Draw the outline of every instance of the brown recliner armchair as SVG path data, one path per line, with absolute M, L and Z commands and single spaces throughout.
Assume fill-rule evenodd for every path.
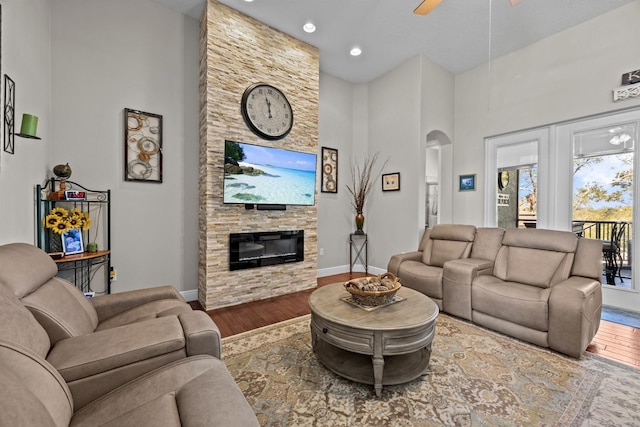
M 156 369 L 136 376 L 111 390 L 105 390 L 99 377 L 87 391 L 92 397 L 80 396 L 84 401 L 80 409 L 76 402 L 79 394 L 71 392 L 65 379 L 54 366 L 45 359 L 49 351 L 49 336 L 18 299 L 0 286 L 0 385 L 0 427 L 30 426 L 49 427 L 74 426 L 205 426 L 259 426 L 252 410 L 221 360 L 209 355 L 200 355 L 183 358 L 164 364 Z M 85 346 L 78 345 L 74 347 L 77 352 L 92 352 L 95 342 L 85 341 Z M 58 343 L 76 341 L 71 337 Z M 127 341 L 127 333 L 122 333 L 122 340 Z M 110 362 L 103 360 L 104 368 Z
M 173 287 L 164 287 L 89 298 L 68 282 L 56 277 L 57 267 L 48 254 L 30 244 L 14 243 L 0 246 L 0 287 L 18 299 L 29 311 L 47 333 L 46 350 L 41 354 L 60 374 L 68 384 L 77 407 L 81 407 L 98 396 L 158 367 L 192 355 L 205 354 L 220 357 L 221 339 L 217 326 L 205 312 L 193 310 Z

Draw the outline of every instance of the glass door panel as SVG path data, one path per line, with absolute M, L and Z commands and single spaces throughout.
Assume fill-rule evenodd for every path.
M 632 239 L 634 194 L 634 152 L 638 131 L 636 122 L 631 122 L 606 126 L 572 133 L 573 154 L 572 229 L 579 237 L 599 239 L 603 241 L 603 285 L 632 289 Z

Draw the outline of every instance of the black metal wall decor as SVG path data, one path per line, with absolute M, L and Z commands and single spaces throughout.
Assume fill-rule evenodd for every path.
M 2 6 L 0 3 L 0 78 L 2 75 L 2 71 L 1 73 L 2 67 Z M 2 124 L 5 120 L 0 120 L 0 145 L 2 145 L 3 138 L 3 134 L 2 130 L 3 128 Z M 2 98 L 2 94 L 1 87 L 2 85 L 0 83 L 0 101 Z
M 14 154 L 14 134 L 15 112 L 15 83 L 9 76 L 5 74 L 4 79 L 5 98 L 4 109 L 4 151 L 11 154 Z
M 125 108 L 125 144 L 124 175 L 125 181 L 131 181 L 155 183 L 162 183 L 162 116 L 155 114 Z

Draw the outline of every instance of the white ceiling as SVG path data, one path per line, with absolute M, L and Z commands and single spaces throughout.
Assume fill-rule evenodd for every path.
M 242 0 L 219 0 L 220 2 L 294 37 L 319 48 L 321 70 L 353 83 L 368 82 L 420 53 L 454 74 L 468 70 L 488 61 L 489 57 L 495 58 L 512 52 L 539 40 L 591 19 L 635 0 L 521 0 L 519 5 L 511 7 L 508 0 L 444 0 L 430 15 L 420 16 L 411 13 L 422 0 L 256 0 L 249 2 Z M 152 0 L 199 19 L 205 0 Z M 318 29 L 314 34 L 307 34 L 301 28 L 306 21 L 312 21 Z M 350 57 L 349 51 L 356 44 L 364 51 L 360 57 Z

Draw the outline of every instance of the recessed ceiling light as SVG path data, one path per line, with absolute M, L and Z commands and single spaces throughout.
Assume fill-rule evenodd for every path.
M 255 0 L 243 0 L 246 2 L 252 2 Z
M 357 47 L 353 47 L 350 51 L 350 54 L 353 56 L 359 56 L 362 52 L 361 48 Z
M 316 31 L 316 27 L 312 22 L 308 22 L 304 24 L 303 29 L 304 31 L 308 33 L 312 33 Z

